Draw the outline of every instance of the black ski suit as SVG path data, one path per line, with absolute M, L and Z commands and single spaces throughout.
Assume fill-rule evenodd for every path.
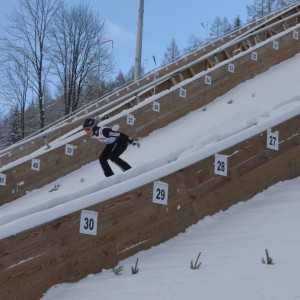
M 117 165 L 124 171 L 128 170 L 132 167 L 125 161 L 118 157 L 127 149 L 128 143 L 131 144 L 134 142 L 129 136 L 125 134 L 120 132 L 114 131 L 109 127 L 97 127 L 94 133 L 94 135 L 100 143 L 105 143 L 106 145 L 99 157 L 100 164 L 103 170 L 105 176 L 108 177 L 114 175 L 114 174 L 108 162 L 108 158 Z

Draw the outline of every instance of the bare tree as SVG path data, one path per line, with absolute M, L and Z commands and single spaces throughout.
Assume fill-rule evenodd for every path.
M 227 34 L 233 29 L 233 26 L 229 21 L 227 17 L 220 18 L 222 17 L 217 16 L 212 23 L 210 27 L 210 36 L 211 40 L 219 39 L 221 37 Z
M 174 38 L 173 38 L 170 43 L 168 47 L 167 46 L 167 50 L 164 54 L 164 57 L 162 63 L 164 65 L 173 62 L 180 57 L 180 51 Z
M 223 34 L 223 22 L 221 18 L 219 16 L 215 18 L 210 27 L 210 36 L 212 39 L 216 39 L 220 38 Z
M 49 46 L 47 38 L 53 17 L 57 14 L 62 4 L 62 0 L 20 0 L 18 9 L 14 9 L 8 19 L 10 23 L 6 30 L 6 32 L 8 37 L 4 39 L 4 48 L 6 52 L 14 53 L 19 56 L 23 56 L 23 60 L 28 61 L 28 78 L 30 87 L 37 97 L 39 106 L 39 110 L 40 128 L 43 128 L 45 123 L 44 100 L 44 92 L 49 74 L 49 69 L 51 66 L 51 62 L 47 53 Z M 17 67 L 23 68 L 22 63 Z
M 183 52 L 186 53 L 186 54 L 196 50 L 198 48 L 199 48 L 205 44 L 205 41 L 200 38 L 196 37 L 195 35 L 191 35 L 188 40 L 188 46 L 185 48 L 184 48 Z
M 226 34 L 232 30 L 232 26 L 227 17 L 223 17 L 222 24 L 222 34 L 224 35 Z
M 119 71 L 119 72 L 115 79 L 115 85 L 118 87 L 125 85 L 127 82 L 125 75 L 121 72 L 123 71 Z
M 5 61 L 1 62 L 4 67 L 2 70 L 0 96 L 1 94 L 1 104 L 8 109 L 13 110 L 16 116 L 16 110 L 19 114 L 20 128 L 21 133 L 20 138 L 25 138 L 25 116 L 26 106 L 28 102 L 29 83 L 28 68 L 29 61 L 23 56 L 18 55 L 18 53 L 4 53 Z
M 112 63 L 111 46 L 108 42 L 113 42 L 104 38 L 104 22 L 90 9 L 88 5 L 80 4 L 69 8 L 64 7 L 56 17 L 55 24 L 52 28 L 51 34 L 53 49 L 53 53 L 55 72 L 59 79 L 59 85 L 65 106 L 65 116 L 76 110 L 81 105 L 89 91 L 84 86 L 98 85 L 100 90 L 100 80 L 112 70 Z M 97 79 L 94 82 L 90 82 L 91 78 Z
M 267 15 L 271 13 L 271 12 L 283 7 L 289 3 L 293 2 L 293 0 L 254 0 L 253 4 L 249 5 L 247 5 L 247 10 L 248 20 L 251 21 L 262 18 Z

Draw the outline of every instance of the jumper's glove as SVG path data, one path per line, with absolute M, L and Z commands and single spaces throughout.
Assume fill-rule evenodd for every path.
M 135 141 L 130 138 L 128 139 L 128 143 L 134 146 L 138 146 L 136 147 L 140 148 L 140 143 L 137 141 Z
M 137 146 L 139 149 L 140 147 L 140 143 L 136 141 L 133 141 L 132 145 Z

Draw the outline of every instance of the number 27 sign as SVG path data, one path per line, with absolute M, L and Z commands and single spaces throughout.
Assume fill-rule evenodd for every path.
M 166 205 L 168 204 L 168 184 L 160 181 L 156 181 L 154 182 L 153 191 L 153 203 L 161 204 Z

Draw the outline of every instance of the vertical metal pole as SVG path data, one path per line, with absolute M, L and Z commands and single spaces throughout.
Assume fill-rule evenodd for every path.
M 134 75 L 134 82 L 141 74 L 141 62 L 142 48 L 142 44 L 143 26 L 143 22 L 144 4 L 144 0 L 140 0 L 139 6 L 138 23 L 137 31 L 136 50 L 135 62 Z

